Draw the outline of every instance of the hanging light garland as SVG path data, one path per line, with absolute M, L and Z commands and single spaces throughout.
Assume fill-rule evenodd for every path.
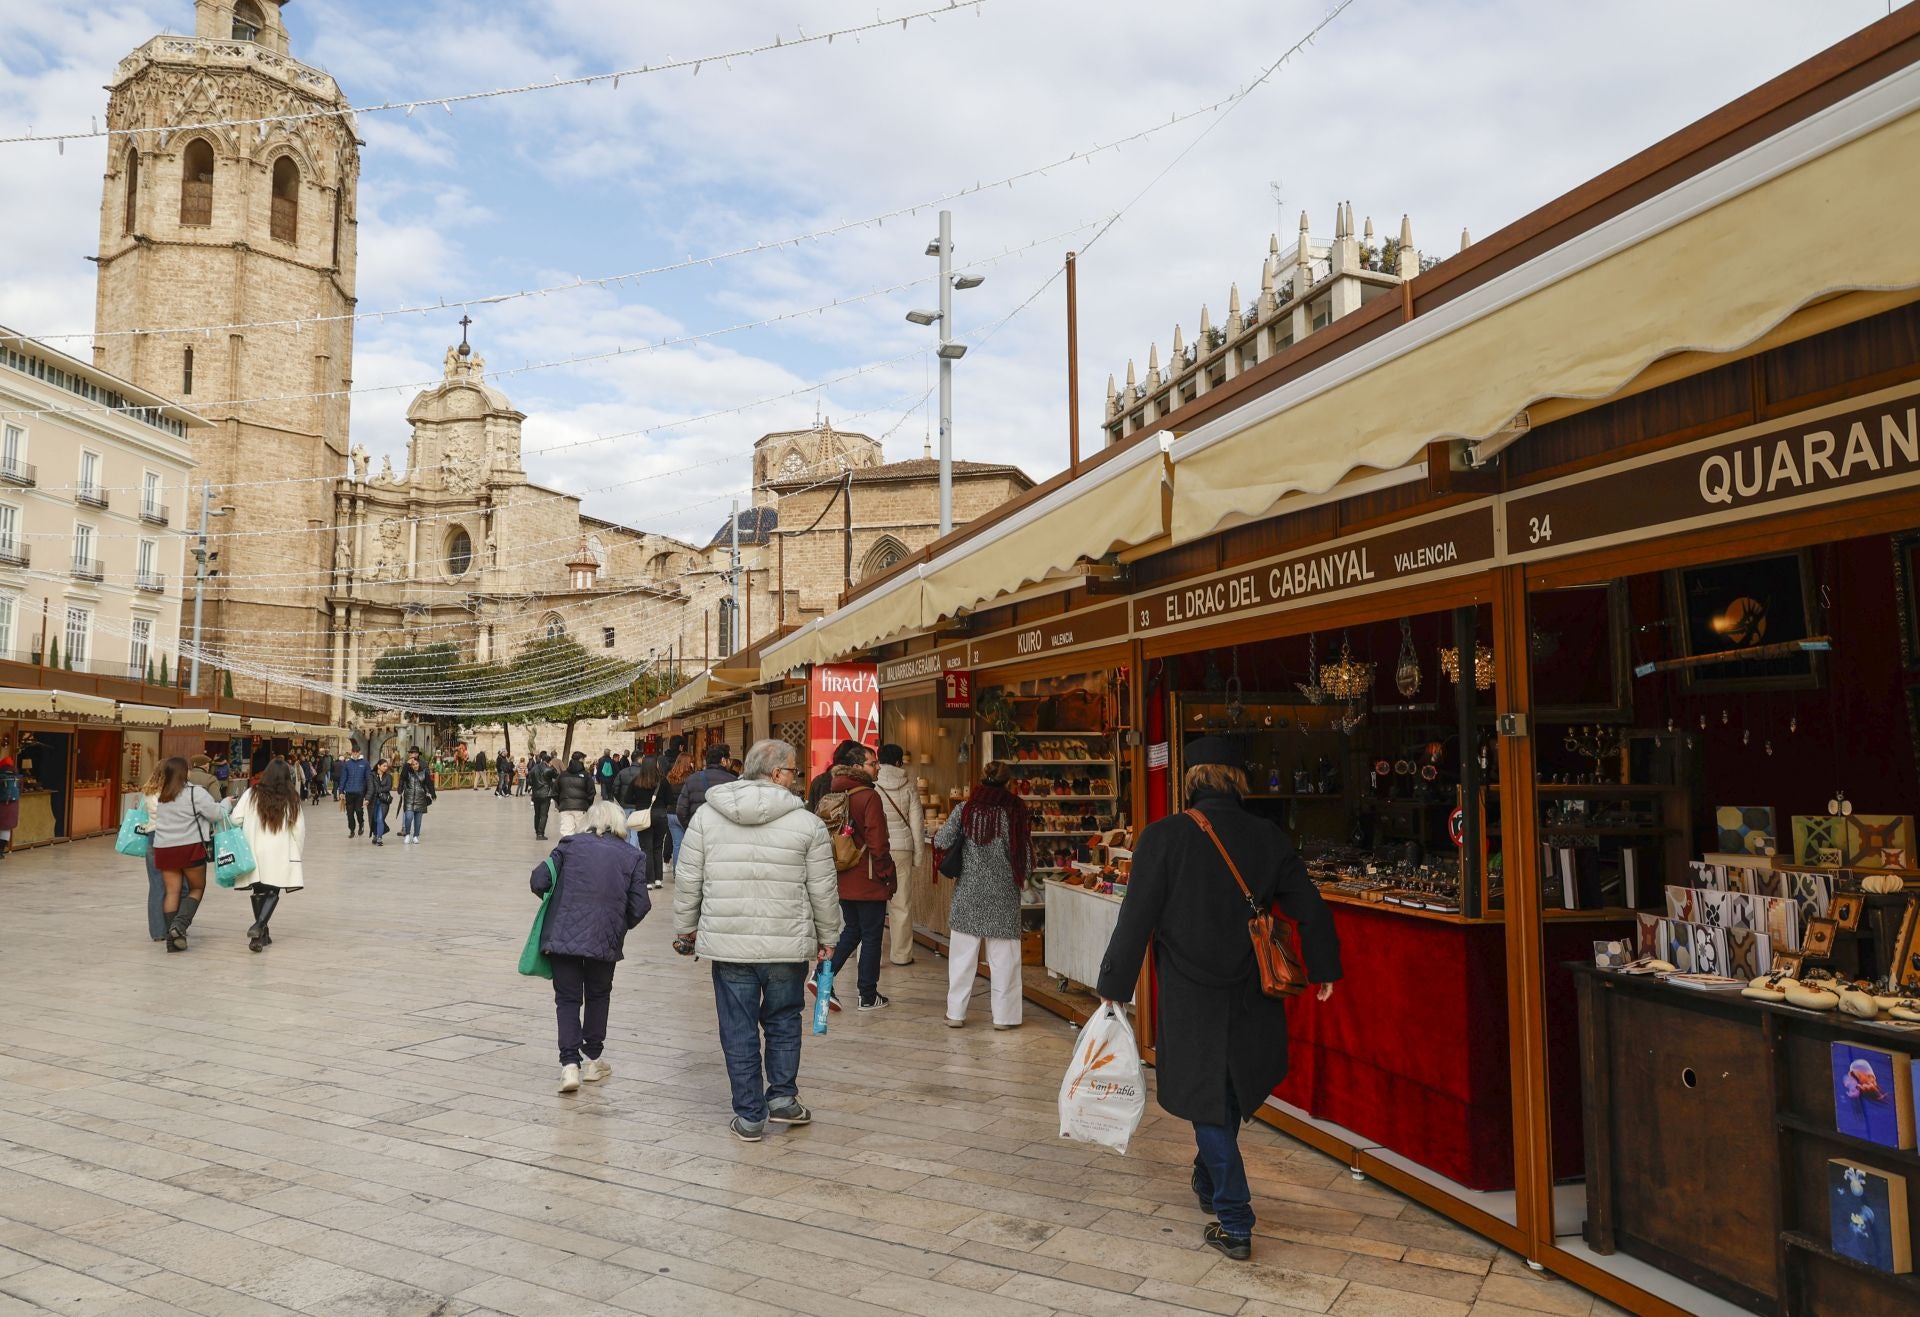
M 1321 666 L 1319 674 L 1320 684 L 1327 694 L 1336 699 L 1349 700 L 1363 699 L 1371 692 L 1376 664 L 1353 659 L 1347 636 L 1343 631 L 1340 658 L 1334 663 Z
M 1492 687 L 1495 680 L 1494 654 L 1485 643 L 1476 642 L 1474 658 L 1474 682 L 1476 689 L 1484 691 Z M 1448 680 L 1456 684 L 1460 681 L 1460 655 L 1458 647 L 1444 647 L 1439 650 L 1440 665 Z

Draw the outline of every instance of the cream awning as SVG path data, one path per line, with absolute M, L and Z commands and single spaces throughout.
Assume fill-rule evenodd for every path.
M 35 688 L 0 688 L 0 714 L 15 715 L 50 715 L 55 712 L 54 692 Z
M 1920 288 L 1920 244 L 1890 240 L 1874 218 L 1909 214 L 1920 198 L 1920 68 L 1910 66 L 1651 199 L 1183 437 L 1173 445 L 1173 542 L 1197 540 L 1235 516 L 1260 516 L 1295 491 L 1322 492 L 1356 469 L 1394 470 L 1418 458 L 1429 441 L 1497 436 L 1528 405 L 1550 398 L 1596 399 L 1612 396 L 1661 357 L 1685 351 L 1727 352 L 1746 347 L 1803 307 L 1841 292 Z
M 931 627 L 942 620 L 1073 568 L 1078 562 L 1156 539 L 1166 533 L 1166 442 L 1149 440 L 1089 471 L 925 563 L 914 567 L 765 650 L 760 672 L 762 681 L 773 681 L 804 665 L 826 662 L 894 636 Z
M 121 703 L 118 708 L 118 714 L 121 721 L 129 726 L 150 727 L 165 727 L 170 725 L 172 710 L 162 707 L 137 704 Z
M 78 716 L 107 719 L 117 719 L 119 711 L 118 703 L 111 698 L 58 690 L 55 694 L 55 706 L 59 713 L 66 716 Z
M 737 693 L 746 688 L 744 684 L 729 680 L 723 673 L 732 672 L 739 676 L 741 670 L 710 670 L 701 673 L 675 693 L 668 702 L 670 716 L 676 716 L 717 698 Z
M 240 716 L 231 714 L 216 712 L 209 712 L 207 725 L 210 729 L 229 732 L 238 732 L 242 730 L 242 720 Z
M 176 708 L 168 711 L 169 715 L 168 725 L 175 728 L 189 729 L 209 727 L 212 715 L 207 710 L 196 708 Z

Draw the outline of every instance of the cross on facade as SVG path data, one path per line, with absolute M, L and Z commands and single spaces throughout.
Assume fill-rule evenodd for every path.
M 470 316 L 464 315 L 459 322 L 463 330 L 462 342 L 458 349 L 459 355 L 463 358 L 470 356 L 472 350 L 468 338 L 468 330 L 473 322 Z

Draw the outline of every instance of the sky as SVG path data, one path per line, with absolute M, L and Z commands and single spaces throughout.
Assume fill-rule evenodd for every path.
M 1230 112 L 1169 122 L 1242 89 L 1327 17 L 1327 0 L 1219 0 L 1185 6 L 1139 0 L 990 0 L 852 38 L 599 84 L 399 113 L 362 112 L 358 295 L 362 313 L 554 286 L 749 248 L 932 200 L 1159 127 L 1143 141 L 951 201 L 957 262 L 987 276 L 983 287 L 955 294 L 955 335 L 972 349 L 954 369 L 956 457 L 1017 464 L 1041 480 L 1067 463 L 1063 255 L 1078 248 L 1082 446 L 1100 443 L 1106 381 L 1182 327 L 1191 342 L 1203 302 L 1221 319 L 1232 283 L 1251 301 L 1271 235 L 1290 245 L 1304 209 L 1316 240 L 1331 237 L 1338 202 L 1391 236 L 1406 212 L 1423 254 L 1456 253 L 1464 230 L 1481 238 L 1886 14 L 1888 0 L 1589 0 L 1356 0 Z M 748 484 L 752 441 L 817 419 L 883 438 L 889 460 L 917 457 L 935 429 L 933 331 L 905 322 L 906 311 L 933 303 L 935 208 L 811 241 L 603 287 L 586 287 L 474 309 L 473 342 L 525 421 L 525 467 L 536 482 L 582 494 L 587 513 L 704 542 Z M 459 94 L 686 59 L 922 12 L 942 0 L 740 0 L 701 5 L 654 0 L 296 0 L 285 11 L 295 57 L 333 73 L 354 105 Z M 34 336 L 90 330 L 104 141 L 0 147 L 0 323 Z M 0 5 L 0 136 L 84 129 L 105 113 L 105 83 L 118 60 L 158 32 L 192 32 L 192 0 L 17 0 Z M 361 320 L 354 363 L 353 441 L 405 468 L 406 405 L 460 335 L 459 310 Z

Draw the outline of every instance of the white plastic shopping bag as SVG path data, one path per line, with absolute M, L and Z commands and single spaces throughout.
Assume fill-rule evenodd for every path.
M 1134 1034 L 1120 1008 L 1104 1003 L 1082 1030 L 1058 1096 L 1062 1137 L 1105 1145 L 1123 1154 L 1142 1118 L 1145 1105 L 1145 1085 L 1142 1065 Z

